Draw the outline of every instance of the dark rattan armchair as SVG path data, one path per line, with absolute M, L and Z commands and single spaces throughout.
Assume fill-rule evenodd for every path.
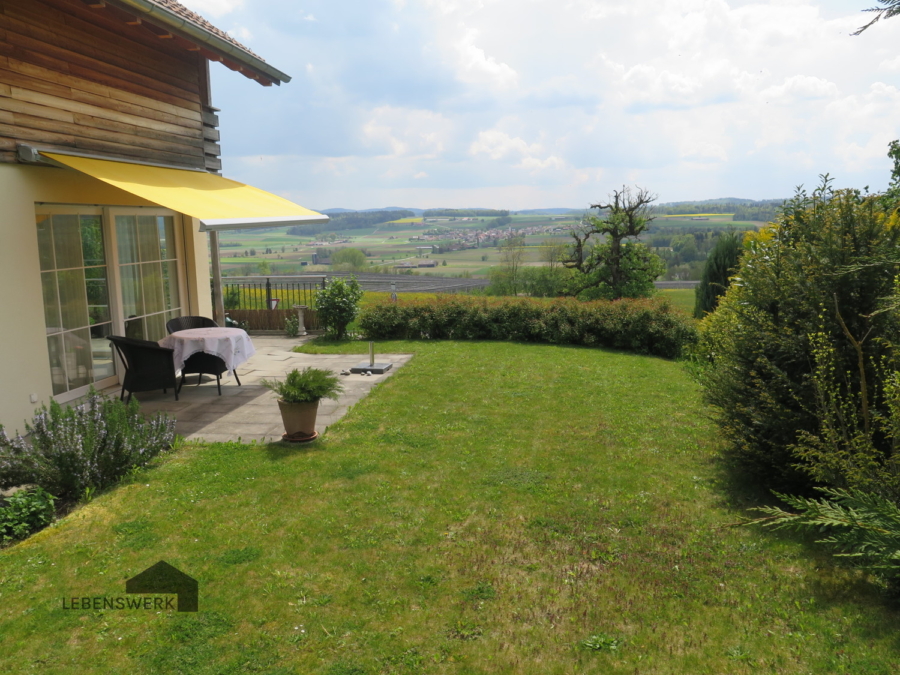
M 108 336 L 123 362 L 125 371 L 120 401 L 124 398 L 125 391 L 128 390 L 128 402 L 133 393 L 162 389 L 165 394 L 169 387 L 174 388 L 176 402 L 180 387 L 177 382 L 174 364 L 173 350 L 159 346 L 156 342 L 118 336 Z
M 167 332 L 170 334 L 178 331 L 191 329 L 213 327 L 218 327 L 218 324 L 212 319 L 200 316 L 181 316 L 169 320 L 166 324 Z
M 182 376 L 179 388 L 183 386 L 186 374 L 198 374 L 198 387 L 202 382 L 202 375 L 207 374 L 216 376 L 218 392 L 221 396 L 221 375 L 228 371 L 223 359 L 215 355 L 202 352 L 197 352 L 187 358 L 181 370 Z M 167 322 L 166 327 L 169 334 L 179 331 L 199 328 L 218 327 L 217 323 L 212 319 L 200 316 L 184 316 L 171 319 Z M 233 373 L 238 386 L 242 385 L 235 369 Z

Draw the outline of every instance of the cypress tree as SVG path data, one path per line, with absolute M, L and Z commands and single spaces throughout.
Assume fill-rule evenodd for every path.
M 715 310 L 720 296 L 724 294 L 729 284 L 729 278 L 737 269 L 742 247 L 742 235 L 734 232 L 721 235 L 709 255 L 699 284 L 695 290 L 696 294 L 694 316 L 698 319 Z

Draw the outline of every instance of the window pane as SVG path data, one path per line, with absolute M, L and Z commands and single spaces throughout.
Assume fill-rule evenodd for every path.
M 157 219 L 159 234 L 161 259 L 164 260 L 170 259 L 174 260 L 177 254 L 176 249 L 175 239 L 174 218 L 170 216 L 159 216 Z
M 53 229 L 53 234 L 56 264 L 57 269 L 77 268 L 83 266 L 79 218 L 77 215 L 56 215 L 52 217 Z
M 85 291 L 84 269 L 57 272 L 57 282 L 59 286 L 59 296 L 63 329 L 69 329 L 86 327 L 89 323 L 88 317 L 87 302 Z
M 81 226 L 81 239 L 84 263 L 85 266 L 101 265 L 105 264 L 105 254 L 101 221 L 100 216 L 85 216 L 80 216 Z
M 143 297 L 141 289 L 141 284 L 138 265 L 128 265 L 120 267 L 120 275 L 122 291 L 123 312 L 126 319 L 138 316 L 144 314 L 143 307 Z
M 66 372 L 68 379 L 68 388 L 72 389 L 90 384 L 92 380 L 92 361 L 89 331 L 85 329 L 64 333 L 64 339 Z
M 146 317 L 145 322 L 146 333 L 147 337 L 145 339 L 156 341 L 158 341 L 165 337 L 167 333 L 165 326 L 166 319 L 165 314 L 156 314 Z
M 143 280 L 144 302 L 144 309 L 145 313 L 156 313 L 164 310 L 163 301 L 163 288 L 162 267 L 159 262 L 141 264 L 141 269 Z
M 67 381 L 64 364 L 63 353 L 63 338 L 62 334 L 47 337 L 53 395 L 64 393 L 67 391 Z
M 178 280 L 177 263 L 173 261 L 162 263 L 163 285 L 163 293 L 165 305 L 165 309 L 172 309 L 180 307 L 180 300 L 178 286 Z
M 37 226 L 39 250 L 40 268 L 42 271 L 55 269 L 52 234 L 51 227 L 51 219 L 49 215 L 37 215 Z
M 112 345 L 106 338 L 106 336 L 112 334 L 111 324 L 94 325 L 90 329 L 91 351 L 93 367 L 93 381 L 96 382 L 105 378 L 115 375 L 115 365 L 112 352 Z
M 116 233 L 120 264 L 139 262 L 136 224 L 136 216 L 116 216 Z
M 46 329 L 48 334 L 54 334 L 62 331 L 62 325 L 57 290 L 57 284 L 56 273 L 52 272 L 45 272 L 41 274 Z
M 89 317 L 91 325 L 107 322 L 110 318 L 107 272 L 107 267 L 93 267 L 85 270 Z
M 155 261 L 160 260 L 160 240 L 159 233 L 155 216 L 137 216 L 137 224 L 140 254 L 140 260 L 143 262 Z

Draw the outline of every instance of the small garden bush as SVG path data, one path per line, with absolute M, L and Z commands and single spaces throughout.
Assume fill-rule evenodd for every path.
M 363 291 L 354 277 L 347 279 L 337 277 L 330 280 L 325 288 L 316 293 L 316 308 L 320 324 L 326 328 L 328 334 L 338 340 L 343 339 L 348 325 L 356 318 L 359 310 L 359 303 L 363 296 Z
M 295 314 L 291 314 L 285 318 L 284 326 L 287 337 L 292 338 L 299 336 L 299 317 Z
M 127 404 L 115 399 L 110 399 L 92 390 L 81 405 L 66 408 L 53 401 L 48 409 L 42 406 L 31 424 L 25 424 L 30 438 L 18 436 L 11 440 L 0 425 L 0 488 L 33 483 L 64 500 L 75 500 L 90 492 L 110 487 L 135 468 L 143 467 L 173 443 L 175 421 L 163 415 L 156 415 L 146 418 L 141 413 L 136 399 Z
M 665 300 L 653 299 L 583 302 L 568 298 L 551 301 L 523 298 L 508 298 L 496 299 L 452 296 L 438 298 L 434 300 L 375 304 L 364 309 L 358 322 L 361 329 L 369 339 L 418 339 L 507 340 L 606 347 L 672 358 L 680 355 L 683 347 L 697 339 L 695 329 L 691 321 L 676 311 Z
M 52 522 L 55 515 L 55 497 L 38 486 L 31 490 L 21 490 L 6 498 L 5 504 L 0 500 L 0 545 L 6 544 L 14 540 L 23 539 L 33 532 L 43 528 Z

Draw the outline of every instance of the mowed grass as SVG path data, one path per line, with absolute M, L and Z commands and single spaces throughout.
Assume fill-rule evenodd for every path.
M 743 514 L 741 499 L 715 461 L 717 434 L 705 419 L 696 386 L 675 362 L 601 350 L 502 343 L 385 343 L 377 345 L 377 353 L 416 352 L 416 356 L 311 446 L 186 445 L 127 485 L 102 496 L 30 540 L 0 552 L 0 671 L 20 673 L 459 673 L 896 673 L 900 664 L 895 613 L 875 587 L 859 574 L 836 569 L 802 542 L 755 529 L 729 526 Z M 125 579 L 164 559 L 200 581 L 199 613 L 62 610 L 62 598 L 122 595 Z M 366 343 L 310 344 L 310 352 L 365 352 Z
M 668 299 L 673 306 L 693 317 L 696 299 L 695 289 L 691 288 L 688 289 L 660 289 L 659 292 L 661 296 Z

